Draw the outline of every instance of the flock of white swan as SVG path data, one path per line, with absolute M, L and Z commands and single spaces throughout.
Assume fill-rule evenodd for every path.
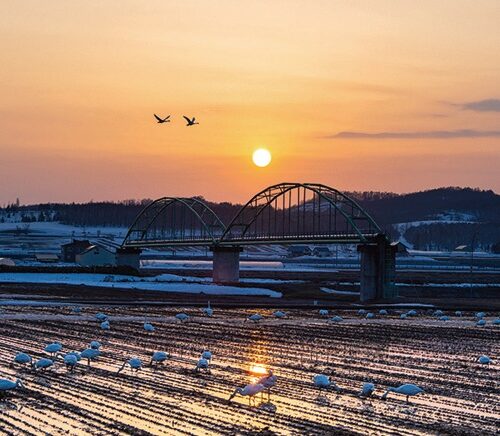
M 74 351 L 62 353 L 62 344 L 58 342 L 51 343 L 45 347 L 43 351 L 50 356 L 34 360 L 28 353 L 20 352 L 15 355 L 12 364 L 29 367 L 34 371 L 45 371 L 53 367 L 57 363 L 62 361 L 68 371 L 73 372 L 81 360 L 86 361 L 88 366 L 101 355 L 101 343 L 94 340 L 89 343 L 88 347 L 80 352 Z M 267 400 L 270 401 L 271 391 L 278 379 L 271 369 L 266 369 L 267 373 L 263 374 L 256 382 L 235 389 L 230 396 L 228 401 L 230 401 L 237 395 L 248 397 L 249 405 L 255 404 L 258 393 L 263 399 L 263 394 L 267 392 Z M 406 402 L 409 402 L 409 398 L 425 391 L 415 384 L 407 383 L 396 387 L 389 387 L 380 398 L 384 401 L 390 392 L 406 395 Z M 312 379 L 313 384 L 321 391 L 331 389 L 339 393 L 342 391 L 330 377 L 324 374 L 315 374 Z M 195 372 L 203 371 L 209 373 L 213 354 L 208 350 L 203 350 L 194 368 Z M 0 379 L 0 395 L 4 395 L 8 391 L 18 388 L 25 388 L 22 380 L 18 379 L 14 381 L 7 379 Z M 124 362 L 117 371 L 118 374 L 128 366 L 132 372 L 137 372 L 143 368 L 143 362 L 137 357 L 132 357 Z M 154 351 L 148 365 L 155 367 L 164 363 L 172 357 L 165 351 Z M 359 396 L 363 398 L 371 397 L 376 389 L 374 383 L 363 383 Z M 100 324 L 101 329 L 107 330 L 111 329 L 109 320 L 106 314 L 99 312 L 94 316 Z M 318 313 L 320 317 L 325 318 L 330 322 L 340 322 L 344 319 L 337 315 L 329 319 L 329 311 L 321 308 Z M 486 322 L 484 312 L 476 312 L 475 317 L 477 326 L 484 326 Z M 431 314 L 442 322 L 451 319 L 440 310 L 436 310 Z M 259 312 L 246 317 L 245 321 L 252 321 L 256 323 L 265 318 Z M 358 315 L 367 319 L 375 318 L 375 314 L 360 308 Z M 190 318 L 188 314 L 182 312 L 175 315 L 176 320 L 180 322 L 187 322 Z M 491 359 L 484 354 L 477 358 L 477 362 L 483 365 L 491 364 Z M 401 319 L 417 316 L 418 312 L 412 309 L 400 315 Z M 214 312 L 209 302 L 207 307 L 201 310 L 205 316 L 212 317 Z M 146 332 L 153 333 L 156 329 L 151 323 L 145 322 L 143 327 Z M 288 316 L 285 312 L 278 310 L 272 313 L 273 318 L 284 318 Z M 386 309 L 379 309 L 378 316 L 384 316 L 389 314 Z M 500 318 L 491 321 L 495 325 L 500 325 Z M 457 317 L 463 316 L 462 312 L 457 311 L 453 314 Z M 72 312 L 80 313 L 82 309 L 75 307 Z

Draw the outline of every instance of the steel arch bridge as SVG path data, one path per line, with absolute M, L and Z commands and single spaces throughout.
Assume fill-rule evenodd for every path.
M 129 230 L 122 245 L 123 248 L 146 248 L 150 247 L 207 245 L 216 247 L 263 244 L 322 243 L 373 243 L 382 232 L 379 226 L 361 206 L 346 194 L 325 185 L 310 183 L 282 183 L 268 187 L 256 194 L 241 208 L 226 227 L 212 209 L 199 199 L 189 198 L 163 197 L 151 203 L 139 214 Z

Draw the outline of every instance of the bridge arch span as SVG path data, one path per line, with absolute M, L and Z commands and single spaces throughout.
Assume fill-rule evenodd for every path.
M 136 248 L 161 246 L 165 246 L 167 240 L 169 246 L 180 245 L 209 245 L 216 244 L 225 230 L 225 226 L 211 208 L 202 201 L 196 198 L 172 197 L 163 197 L 152 202 L 141 211 L 129 229 L 121 247 Z
M 380 228 L 367 212 L 353 199 L 338 190 L 322 184 L 312 183 L 281 183 L 269 187 L 254 195 L 240 210 L 226 228 L 219 243 L 225 245 L 229 244 L 274 243 L 284 244 L 289 243 L 365 243 L 375 239 L 382 232 Z

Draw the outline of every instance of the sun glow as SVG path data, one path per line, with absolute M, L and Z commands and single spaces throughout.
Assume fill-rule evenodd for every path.
M 272 158 L 270 151 L 264 148 L 260 148 L 256 150 L 255 150 L 252 156 L 253 161 L 256 166 L 261 167 L 266 167 L 271 162 Z

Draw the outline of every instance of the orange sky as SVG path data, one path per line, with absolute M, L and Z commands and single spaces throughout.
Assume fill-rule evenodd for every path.
M 0 97 L 0 205 L 21 198 L 21 202 L 76 201 L 154 197 L 166 195 L 202 195 L 211 200 L 244 201 L 267 185 L 283 181 L 321 182 L 343 190 L 386 190 L 400 192 L 450 185 L 469 186 L 500 190 L 500 2 L 496 0 L 408 0 L 222 1 L 45 1 L 1 2 L 0 7 Z M 274 156 L 268 168 L 257 168 L 251 161 L 252 150 L 266 146 Z M 172 114 L 172 124 L 155 124 L 152 113 Z M 201 125 L 185 128 L 181 115 L 196 116 Z M 382 137 L 361 137 L 341 131 L 371 134 L 386 132 Z

